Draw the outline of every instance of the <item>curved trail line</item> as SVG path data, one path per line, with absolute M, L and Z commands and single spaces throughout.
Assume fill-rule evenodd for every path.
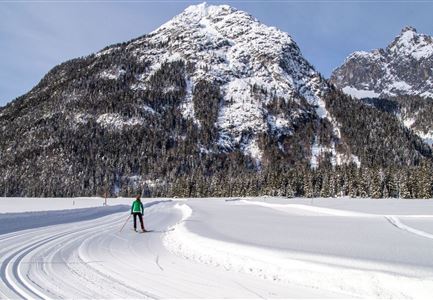
M 289 213 L 298 213 L 302 211 L 306 212 L 311 213 L 315 216 L 319 216 L 321 215 L 326 216 L 349 217 L 365 218 L 384 217 L 392 216 L 395 217 L 418 218 L 433 218 L 433 215 L 403 215 L 399 214 L 395 215 L 389 215 L 369 213 L 359 212 L 340 209 L 322 207 L 313 205 L 299 204 L 284 204 L 272 203 L 260 201 L 254 201 L 241 199 L 225 200 L 233 205 L 253 205 L 277 210 Z
M 433 234 L 428 233 L 424 231 L 416 229 L 405 224 L 401 222 L 399 218 L 395 216 L 385 216 L 385 217 L 388 221 L 390 223 L 395 227 L 399 229 L 418 236 L 429 239 L 433 239 Z
M 343 210 L 327 208 L 315 206 L 306 205 L 302 204 L 280 204 L 257 201 L 243 200 L 239 200 L 239 204 L 254 205 L 274 209 L 289 212 L 300 211 L 304 211 L 317 214 L 334 216 L 355 217 L 371 217 L 376 215 L 364 213 L 355 212 Z M 236 201 L 233 202 L 236 203 Z
M 63 233 L 57 235 L 53 237 L 53 236 L 39 240 L 37 242 L 28 244 L 21 248 L 17 251 L 13 253 L 4 260 L 0 269 L 1 277 L 6 285 L 20 297 L 27 298 L 33 298 L 37 297 L 46 298 L 48 297 L 39 291 L 31 286 L 24 278 L 19 269 L 22 259 L 29 253 L 40 246 L 45 244 L 60 237 L 67 235 L 69 233 Z
M 231 272 L 222 272 L 206 265 L 192 263 L 167 251 L 162 242 L 163 236 L 175 232 L 180 224 L 193 213 L 184 203 L 171 201 L 159 202 L 147 207 L 145 216 L 146 224 L 151 229 L 158 231 L 151 234 L 137 234 L 131 231 L 118 233 L 128 212 L 116 213 L 93 220 L 28 229 L 0 237 L 4 239 L 0 253 L 2 258 L 0 272 L 0 297 L 8 299 L 13 298 L 47 299 L 72 298 L 90 299 L 101 298 L 202 298 L 211 295 L 217 298 L 247 298 L 253 296 L 247 288 L 254 287 L 255 295 L 262 295 L 265 299 L 269 289 L 276 295 L 293 295 L 295 289 L 295 295 L 301 295 L 305 292 L 318 297 L 320 292 L 310 289 L 306 290 L 298 286 L 288 290 L 286 286 L 266 282 Z M 244 287 L 234 284 L 240 281 Z
M 388 222 L 396 228 L 403 231 L 410 233 L 423 238 L 433 239 L 433 234 L 411 227 L 403 223 L 399 218 L 404 217 L 415 219 L 420 218 L 424 219 L 429 218 L 433 218 L 433 215 L 392 215 L 374 214 L 354 212 L 345 210 L 325 208 L 321 207 L 307 205 L 301 204 L 279 204 L 263 202 L 259 201 L 239 200 L 230 200 L 235 202 L 238 202 L 242 204 L 259 206 L 279 210 L 279 211 L 292 212 L 302 210 L 314 213 L 332 216 L 350 217 L 363 218 L 376 218 L 381 217 L 385 218 Z
M 79 239 L 87 232 L 96 230 L 100 227 L 113 223 L 112 218 L 104 221 L 90 224 L 87 220 L 88 225 L 74 229 L 63 230 L 59 233 L 51 235 L 50 231 L 56 232 L 53 230 L 47 230 L 43 228 L 38 228 L 34 230 L 27 230 L 23 233 L 17 234 L 16 238 L 24 240 L 24 243 L 16 251 L 16 247 L 11 251 L 2 254 L 2 257 L 7 257 L 3 261 L 0 270 L 0 275 L 5 286 L 9 288 L 10 296 L 2 292 L 7 298 L 14 297 L 27 298 L 31 299 L 36 298 L 49 298 L 59 296 L 57 295 L 48 295 L 46 290 L 41 290 L 41 286 L 28 279 L 21 267 L 25 265 L 29 268 L 36 268 L 38 264 L 34 266 L 30 264 L 23 264 L 24 259 L 36 251 L 49 250 L 53 249 L 50 243 L 59 242 L 65 237 L 72 241 L 71 236 Z M 13 239 L 15 237 L 8 235 L 7 240 Z M 60 247 L 57 251 L 61 251 Z M 12 294 L 17 295 L 12 297 Z M 39 236 L 41 238 L 34 238 Z

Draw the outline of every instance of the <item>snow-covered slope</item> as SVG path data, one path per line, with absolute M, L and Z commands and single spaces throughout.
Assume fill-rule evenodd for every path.
M 392 43 L 388 45 L 385 49 L 377 49 L 370 52 L 358 51 L 350 55 L 345 61 L 342 66 L 338 67 L 331 75 L 331 81 L 338 87 L 347 93 L 358 98 L 371 97 L 383 97 L 407 95 L 414 95 L 429 98 L 433 98 L 433 40 L 431 36 L 419 33 L 412 27 L 405 27 Z
M 131 220 L 121 229 L 128 217 L 131 199 L 109 199 L 107 203 L 120 205 L 101 207 L 102 199 L 21 199 L 0 198 L 0 265 L 0 298 L 7 298 L 282 298 L 384 298 L 391 299 L 414 298 L 428 298 L 433 292 L 433 259 L 431 249 L 433 245 L 433 205 L 430 200 L 332 199 L 290 199 L 268 198 L 189 199 L 158 199 L 145 201 L 145 226 L 154 232 L 142 234 L 133 232 Z M 18 207 L 40 211 L 14 213 Z M 8 228 L 12 216 L 17 226 Z M 27 227 L 32 223 L 46 223 L 32 228 Z M 35 200 L 41 203 L 37 209 L 33 204 Z M 60 208 L 69 210 L 51 211 Z
M 331 82 L 343 90 L 347 94 L 357 98 L 386 98 L 396 102 L 398 109 L 394 112 L 404 126 L 414 131 L 423 141 L 431 146 L 433 133 L 431 129 L 433 124 L 431 113 L 433 106 L 433 61 L 433 40 L 431 36 L 419 33 L 412 27 L 405 27 L 392 43 L 384 49 L 377 49 L 370 52 L 358 51 L 350 55 L 340 67 L 335 70 L 331 76 Z
M 187 83 L 187 96 L 182 105 L 183 115 L 199 124 L 192 98 L 193 91 L 197 82 L 203 80 L 219 84 L 223 98 L 216 124 L 220 134 L 219 146 L 230 149 L 239 146 L 247 154 L 260 161 L 261 151 L 257 145 L 257 136 L 270 130 L 278 135 L 291 133 L 294 121 L 304 114 L 306 106 L 313 107 L 319 118 L 326 118 L 333 124 L 336 134 L 339 129 L 327 110 L 322 97 L 328 89 L 328 84 L 303 57 L 298 46 L 288 34 L 273 27 L 266 26 L 250 15 L 227 5 L 214 6 L 203 3 L 188 7 L 185 11 L 157 29 L 149 35 L 128 45 L 127 50 L 132 51 L 137 58 L 150 64 L 149 72 L 141 74 L 138 81 L 131 86 L 136 89 L 151 89 L 149 78 L 167 62 L 180 60 L 186 62 L 191 67 L 186 75 Z M 267 106 L 275 99 L 286 102 L 294 101 L 300 105 L 298 109 L 277 115 L 270 112 Z M 98 55 L 111 52 L 105 50 Z M 301 99 L 305 99 L 307 103 L 303 104 Z

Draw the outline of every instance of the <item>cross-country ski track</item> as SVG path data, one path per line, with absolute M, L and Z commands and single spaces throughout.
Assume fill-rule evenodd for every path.
M 38 299 L 81 298 L 86 299 L 105 298 L 291 298 L 346 298 L 350 297 L 399 298 L 421 298 L 433 294 L 433 208 L 429 203 L 413 210 L 407 209 L 408 202 L 398 202 L 399 208 L 393 202 L 390 210 L 384 201 L 372 211 L 370 206 L 372 200 L 345 202 L 318 200 L 314 203 L 276 198 L 256 198 L 252 199 L 182 199 L 145 201 L 145 226 L 154 232 L 139 234 L 133 231 L 131 221 L 119 232 L 129 215 L 129 199 L 117 200 L 121 204 L 104 207 L 58 210 L 47 212 L 0 213 L 0 277 L 0 295 L 2 299 L 17 298 Z M 37 222 L 37 227 L 28 226 Z

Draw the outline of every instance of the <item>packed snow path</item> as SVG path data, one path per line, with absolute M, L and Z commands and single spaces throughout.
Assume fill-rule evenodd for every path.
M 160 200 L 145 203 L 145 224 L 154 232 L 142 234 L 134 233 L 129 222 L 123 231 L 119 231 L 128 216 L 128 206 L 116 206 L 58 211 L 11 214 L 0 214 L 0 277 L 0 298 L 212 298 L 232 297 L 247 298 L 298 297 L 362 297 L 399 298 L 428 297 L 433 291 L 433 202 L 419 201 L 334 199 L 296 200 L 263 198 L 259 199 L 226 199 Z M 9 199 L 3 197 L 0 201 L 0 211 L 5 211 L 3 203 Z M 29 228 L 31 222 L 41 227 Z
M 250 298 L 280 296 L 313 297 L 326 296 L 333 297 L 339 294 L 302 287 L 267 282 L 253 276 L 230 272 L 184 259 L 165 250 L 162 243 L 163 236 L 184 219 L 187 208 L 184 204 L 161 201 L 147 204 L 145 218 L 147 227 L 156 231 L 151 233 L 139 234 L 134 232 L 129 222 L 123 232 L 119 232 L 129 213 L 129 207 L 124 207 L 122 213 L 114 213 L 108 209 L 109 215 L 92 220 L 50 226 L 8 233 L 0 236 L 1 273 L 0 298 L 129 298 L 220 297 L 233 297 Z M 79 214 L 75 220 L 81 219 Z M 75 210 L 70 213 L 75 214 Z

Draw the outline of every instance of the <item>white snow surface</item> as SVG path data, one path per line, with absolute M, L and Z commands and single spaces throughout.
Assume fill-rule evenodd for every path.
M 359 159 L 356 155 L 351 154 L 349 155 L 337 152 L 336 150 L 335 143 L 333 143 L 329 146 L 326 146 L 319 144 L 316 137 L 315 141 L 311 147 L 310 167 L 313 169 L 318 169 L 321 159 L 322 161 L 327 153 L 331 155 L 330 163 L 334 166 L 353 163 L 360 167 L 361 163 Z
M 415 132 L 424 142 L 432 147 L 433 147 L 433 131 L 424 132 L 419 130 L 415 131 Z
M 406 118 L 404 119 L 400 118 L 403 122 L 404 126 L 410 129 L 411 129 L 412 125 L 416 122 L 416 119 L 413 117 L 409 117 L 411 118 Z
M 121 114 L 113 113 L 105 113 L 107 114 L 102 114 L 97 118 L 96 122 L 102 126 L 103 127 L 114 129 L 121 129 L 125 126 L 133 126 L 143 124 L 143 120 L 140 119 L 135 117 L 131 118 L 125 118 L 120 115 Z
M 243 151 L 246 153 L 255 160 L 257 166 L 260 166 L 260 164 L 262 157 L 263 154 L 258 144 L 257 140 L 250 140 L 248 144 L 244 145 L 243 146 Z
M 350 86 L 347 86 L 343 88 L 342 91 L 346 94 L 359 99 L 366 98 L 372 98 L 379 97 L 380 95 L 380 94 L 370 90 L 359 90 L 355 88 Z
M 122 69 L 118 68 L 114 68 L 116 69 L 109 70 L 105 70 L 102 72 L 101 72 L 99 76 L 102 78 L 113 80 L 118 80 L 121 75 L 125 74 L 126 71 Z
M 154 232 L 140 234 L 131 230 L 131 220 L 127 220 L 132 199 L 124 198 L 108 199 L 108 206 L 102 206 L 104 199 L 98 198 L 0 198 L 0 277 L 0 298 L 246 298 L 424 298 L 428 298 L 433 292 L 433 203 L 429 200 L 369 199 L 292 199 L 261 197 L 262 198 L 158 199 L 144 200 L 146 228 Z

